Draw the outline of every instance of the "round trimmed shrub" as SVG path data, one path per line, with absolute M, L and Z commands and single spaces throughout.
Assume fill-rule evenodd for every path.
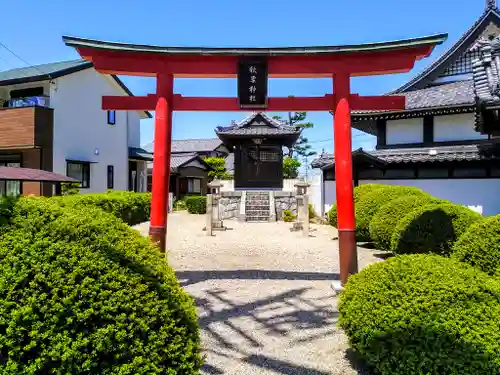
M 188 213 L 193 214 L 205 214 L 206 212 L 206 197 L 204 196 L 189 196 L 185 198 L 185 202 Z
M 472 265 L 491 275 L 500 274 L 500 215 L 496 215 L 479 221 L 471 225 L 468 229 L 458 240 L 454 245 L 452 249 L 452 256 L 457 259 Z
M 391 240 L 391 251 L 398 254 L 419 253 L 435 253 L 448 256 L 453 245 L 462 234 L 474 223 L 483 219 L 481 215 L 464 206 L 447 203 L 432 203 L 413 210 L 400 220 L 394 229 Z
M 345 290 L 340 297 L 339 309 L 340 313 L 339 323 L 346 333 L 352 346 L 376 373 L 383 375 L 404 375 L 429 374 L 450 375 L 454 374 L 487 375 L 500 373 L 500 286 L 498 281 L 464 263 L 436 255 L 406 255 L 396 257 L 367 267 L 358 274 L 350 277 Z
M 366 184 L 355 187 L 353 193 L 354 203 L 355 203 L 364 196 L 373 191 L 380 188 L 388 186 L 389 185 L 375 184 Z M 329 224 L 336 228 L 337 228 L 338 224 L 337 209 L 337 203 L 334 204 L 328 212 L 328 218 Z
M 22 198 L 16 205 L 9 230 L 0 238 L 0 309 L 0 364 L 3 374 L 12 375 L 31 374 L 198 374 L 201 364 L 199 333 L 196 311 L 193 301 L 180 286 L 173 271 L 165 262 L 165 258 L 149 240 L 112 215 L 94 207 L 62 207 L 49 198 Z
M 377 248 L 381 250 L 390 250 L 391 240 L 394 229 L 400 220 L 413 210 L 417 208 L 438 200 L 429 195 L 421 194 L 423 195 L 405 196 L 393 200 L 380 207 L 376 214 L 373 217 L 370 223 L 369 228 L 370 237 L 375 243 Z
M 356 203 L 355 209 L 356 221 L 356 237 L 358 241 L 371 241 L 370 230 L 370 223 L 373 217 L 382 206 L 391 201 L 400 197 L 407 196 L 428 196 L 425 192 L 415 187 L 399 186 L 387 186 L 376 189 L 360 198 Z

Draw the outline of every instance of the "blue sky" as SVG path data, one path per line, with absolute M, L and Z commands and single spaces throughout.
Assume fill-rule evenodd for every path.
M 0 41 L 32 65 L 78 58 L 78 53 L 63 44 L 61 36 L 66 35 L 133 43 L 179 46 L 254 47 L 350 44 L 409 38 L 445 32 L 449 34 L 449 40 L 434 51 L 431 57 L 418 63 L 411 73 L 377 77 L 356 78 L 352 80 L 352 91 L 365 95 L 380 94 L 396 88 L 423 69 L 455 42 L 483 11 L 485 0 L 428 0 L 412 1 L 390 0 L 352 0 L 348 1 L 330 0 L 210 0 L 149 0 L 145 1 L 119 0 L 89 0 L 82 2 L 55 0 L 41 2 L 29 1 L 17 2 L 0 0 L 2 14 L 12 15 L 2 18 L 2 31 Z M 182 112 L 174 114 L 173 139 L 214 137 L 214 127 L 244 118 L 247 113 Z M 274 79 L 269 82 L 269 96 L 318 96 L 333 92 L 330 79 Z M 174 92 L 193 96 L 236 96 L 236 80 L 224 79 L 176 79 Z M 305 133 L 316 150 L 333 151 L 332 115 L 322 112 L 309 114 L 307 119 L 316 125 Z M 144 95 L 155 91 L 155 79 L 131 77 L 121 77 L 135 95 Z M 0 71 L 27 65 L 0 46 Z M 375 138 L 353 130 L 353 147 L 373 148 Z M 143 120 L 141 126 L 141 142 L 147 144 L 153 137 L 153 120 Z

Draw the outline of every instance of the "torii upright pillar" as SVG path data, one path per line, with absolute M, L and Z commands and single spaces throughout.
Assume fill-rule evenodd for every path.
M 351 117 L 350 108 L 348 99 L 350 95 L 350 77 L 349 73 L 340 73 L 334 75 L 333 82 L 335 97 L 334 122 L 334 149 L 336 189 L 336 195 L 338 215 L 339 262 L 340 264 L 340 279 L 342 287 L 347 282 L 349 275 L 358 272 L 356 239 L 355 232 L 355 219 L 353 191 L 352 154 Z
M 154 157 L 152 181 L 152 201 L 149 233 L 153 241 L 158 244 L 162 252 L 166 252 L 166 239 L 168 219 L 169 196 L 170 186 L 170 164 L 172 129 L 173 95 L 173 76 L 170 74 L 157 74 L 157 101 L 155 111 L 154 150 Z

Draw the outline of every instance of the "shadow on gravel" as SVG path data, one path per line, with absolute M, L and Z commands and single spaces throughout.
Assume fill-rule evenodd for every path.
M 180 281 L 182 287 L 208 280 L 221 280 L 225 279 L 248 280 L 308 280 L 312 281 L 323 280 L 339 280 L 339 273 L 305 272 L 282 271 L 270 270 L 208 270 L 206 271 L 180 271 L 176 272 L 177 277 Z

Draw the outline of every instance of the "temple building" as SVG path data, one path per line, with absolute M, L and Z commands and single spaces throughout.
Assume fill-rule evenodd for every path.
M 377 143 L 374 152 L 361 149 L 353 151 L 354 184 L 377 183 L 416 186 L 438 197 L 450 200 L 455 203 L 470 206 L 486 215 L 492 215 L 500 213 L 500 135 L 500 13 L 495 0 L 486 0 L 485 7 L 478 19 L 452 47 L 420 74 L 390 94 L 397 94 L 406 96 L 406 109 L 401 111 L 372 111 L 366 112 L 354 111 L 352 115 L 352 127 L 377 137 Z M 335 201 L 335 176 L 333 155 L 323 154 L 312 163 L 312 167 L 322 169 L 322 204 L 324 214 Z
M 226 127 L 218 127 L 215 132 L 225 146 L 234 153 L 234 190 L 281 190 L 283 186 L 283 147 L 292 147 L 300 136 L 301 128 L 290 126 L 259 111 L 239 122 Z

